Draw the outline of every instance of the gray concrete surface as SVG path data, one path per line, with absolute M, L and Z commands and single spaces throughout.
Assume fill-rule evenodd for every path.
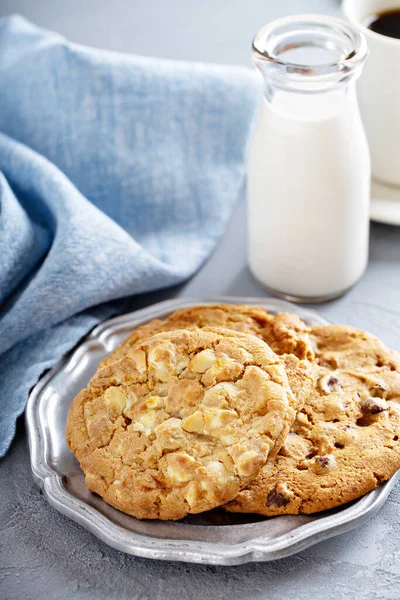
M 53 600 L 81 599 L 156 600 L 205 599 L 326 600 L 387 600 L 400 598 L 400 485 L 394 492 L 380 513 L 361 528 L 322 543 L 292 557 L 275 562 L 226 568 L 166 563 L 130 557 L 112 549 L 50 507 L 35 487 L 31 478 L 24 426 L 21 420 L 11 451 L 0 464 L 0 599 L 5 600 Z M 233 63 L 248 62 L 248 41 L 260 24 L 272 17 L 293 12 L 336 12 L 339 4 L 331 0 L 232 1 L 222 0 L 197 2 L 180 0 L 140 2 L 118 0 L 113 2 L 42 0 L 0 0 L 0 15 L 18 11 L 40 24 L 57 29 L 76 41 L 116 49 L 177 58 L 184 57 Z M 316 307 L 327 319 L 365 328 L 378 335 L 390 346 L 400 349 L 400 228 L 372 224 L 370 264 L 361 282 L 344 298 Z M 246 266 L 246 245 L 243 230 L 245 211 L 243 201 L 237 208 L 225 237 L 205 267 L 177 293 L 186 297 L 199 297 L 211 295 L 250 295 L 263 297 L 264 293 L 251 278 Z M 148 295 L 144 301 L 150 303 L 178 292 Z

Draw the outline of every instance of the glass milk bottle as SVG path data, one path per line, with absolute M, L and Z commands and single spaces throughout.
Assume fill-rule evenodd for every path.
M 257 126 L 251 143 L 248 168 L 248 252 L 250 269 L 261 285 L 274 294 L 297 301 L 323 301 L 343 294 L 361 277 L 367 265 L 369 232 L 370 156 L 356 98 L 355 81 L 360 74 L 367 54 L 366 42 L 361 32 L 341 20 L 323 16 L 304 15 L 280 19 L 262 28 L 255 37 L 253 44 L 253 59 L 264 80 L 264 93 Z

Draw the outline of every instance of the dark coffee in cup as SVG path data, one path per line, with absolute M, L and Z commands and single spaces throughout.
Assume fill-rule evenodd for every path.
M 385 36 L 400 39 L 400 8 L 389 10 L 368 17 L 364 23 L 370 30 Z

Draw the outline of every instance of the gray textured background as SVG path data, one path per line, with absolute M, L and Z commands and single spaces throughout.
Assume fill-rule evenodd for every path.
M 378 516 L 359 529 L 322 543 L 293 557 L 270 563 L 224 568 L 158 562 L 130 557 L 109 548 L 80 527 L 59 514 L 47 504 L 33 484 L 30 472 L 24 426 L 20 421 L 17 436 L 10 452 L 0 464 L 0 599 L 5 600 L 81 598 L 85 600 L 103 598 L 123 600 L 236 599 L 325 599 L 400 599 L 400 485 L 394 492 Z M 249 42 L 258 27 L 271 18 L 295 12 L 338 12 L 338 2 L 331 0 L 203 0 L 103 1 L 87 0 L 0 0 L 0 15 L 19 12 L 41 25 L 58 30 L 74 41 L 112 49 L 166 57 L 249 64 Z M 389 345 L 400 350 L 400 228 L 374 224 L 372 228 L 370 264 L 361 282 L 344 298 L 319 306 L 318 310 L 328 319 L 365 328 L 378 335 Z M 149 303 L 177 294 L 188 297 L 216 295 L 238 295 L 263 296 L 264 292 L 251 279 L 246 266 L 246 245 L 243 231 L 244 207 L 243 201 L 238 207 L 222 243 L 203 270 L 180 290 L 147 296 L 138 303 Z

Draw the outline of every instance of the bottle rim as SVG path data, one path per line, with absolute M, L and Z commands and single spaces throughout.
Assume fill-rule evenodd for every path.
M 252 42 L 253 59 L 260 70 L 270 67 L 282 78 L 305 81 L 305 79 L 323 81 L 348 79 L 360 72 L 368 53 L 366 38 L 360 29 L 351 24 L 339 18 L 323 15 L 306 14 L 280 18 L 265 25 L 257 32 Z M 315 64 L 308 64 L 289 61 L 282 56 L 286 51 L 301 48 L 306 46 L 328 50 L 335 48 L 339 53 L 337 60 L 332 60 Z

